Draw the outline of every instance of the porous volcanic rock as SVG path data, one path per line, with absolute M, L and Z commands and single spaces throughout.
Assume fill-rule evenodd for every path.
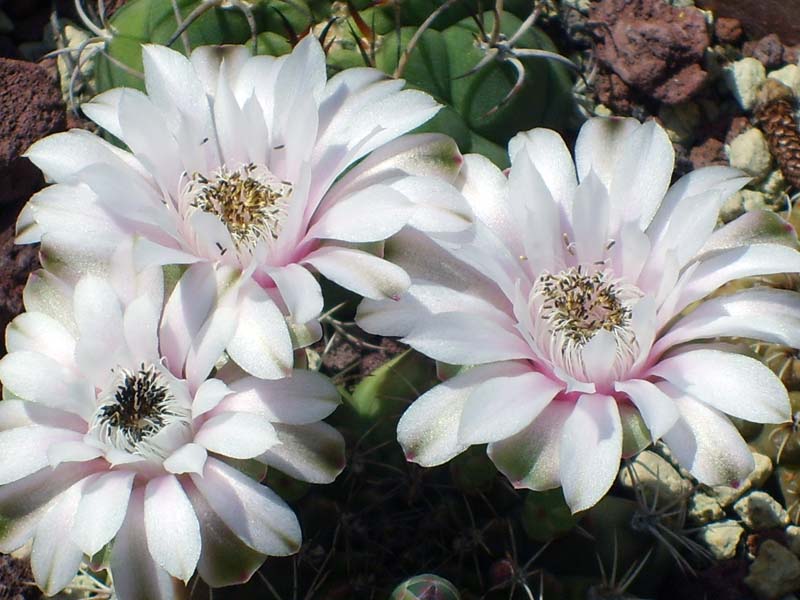
M 710 42 L 710 37 L 705 19 L 700 11 L 691 7 L 681 8 L 672 7 L 662 0 L 602 0 L 591 5 L 590 21 L 598 38 L 597 58 L 629 85 L 649 96 L 665 103 L 674 104 L 688 100 L 702 88 L 708 76 L 701 66 L 703 55 Z
M 64 130 L 66 126 L 66 115 L 63 100 L 57 83 L 45 69 L 38 64 L 10 59 L 0 59 L 0 147 L 0 206 L 25 200 L 43 184 L 41 173 L 22 155 L 32 143 L 48 134 Z

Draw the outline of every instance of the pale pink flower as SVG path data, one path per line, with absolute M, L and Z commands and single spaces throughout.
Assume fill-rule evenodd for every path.
M 160 269 L 150 269 L 137 276 L 115 270 L 112 280 L 87 274 L 72 288 L 45 270 L 32 275 L 24 294 L 27 310 L 7 327 L 8 354 L 0 361 L 4 398 L 0 405 L 0 552 L 11 552 L 32 539 L 31 565 L 36 583 L 50 596 L 71 582 L 81 563 L 111 543 L 110 564 L 116 595 L 120 600 L 173 598 L 196 570 L 211 587 L 246 582 L 268 555 L 288 555 L 298 550 L 302 532 L 293 511 L 272 491 L 231 465 L 248 461 L 263 472 L 271 465 L 295 478 L 312 482 L 331 482 L 344 466 L 343 439 L 333 428 L 320 421 L 340 403 L 336 388 L 323 376 L 311 371 L 295 371 L 292 377 L 274 381 L 260 380 L 225 366 L 216 377 L 208 377 L 217 356 L 190 377 L 162 360 L 171 342 L 157 336 L 163 293 Z
M 145 45 L 143 55 L 146 95 L 133 89 L 114 89 L 82 107 L 86 114 L 130 149 L 125 151 L 86 131 L 74 130 L 48 137 L 30 147 L 27 155 L 55 184 L 34 197 L 18 221 L 18 242 L 41 242 L 45 267 L 74 282 L 87 268 L 103 265 L 121 238 L 136 236 L 136 265 L 189 265 L 183 293 L 203 305 L 188 323 L 192 334 L 226 350 L 231 358 L 252 375 L 279 379 L 292 369 L 292 349 L 315 341 L 321 334 L 318 319 L 324 303 L 316 272 L 365 297 L 394 298 L 410 284 L 403 270 L 354 245 L 381 241 L 407 224 L 428 231 L 449 231 L 468 228 L 471 218 L 462 197 L 445 181 L 456 176 L 461 157 L 453 141 L 439 134 L 400 136 L 428 120 L 441 107 L 429 96 L 370 68 L 347 69 L 326 82 L 325 56 L 318 41 L 309 35 L 286 57 L 254 56 L 241 46 L 201 47 L 188 58 L 163 46 Z M 221 265 L 239 271 L 243 277 L 233 291 L 215 284 L 215 272 Z
M 479 223 L 473 235 L 426 237 L 406 229 L 387 246 L 387 255 L 412 276 L 410 291 L 397 303 L 363 301 L 359 311 L 359 324 L 370 332 L 401 336 L 414 348 L 438 360 L 458 365 L 475 365 L 422 395 L 403 415 L 397 433 L 409 459 L 427 466 L 444 463 L 471 445 L 488 443 L 488 455 L 515 486 L 539 490 L 561 486 L 573 512 L 594 505 L 613 484 L 622 456 L 639 450 L 635 433 L 643 420 L 651 440 L 663 439 L 676 459 L 704 484 L 720 484 L 743 478 L 754 468 L 751 453 L 725 414 L 760 423 L 779 423 L 791 417 L 787 393 L 779 379 L 761 363 L 713 340 L 741 336 L 800 347 L 800 294 L 758 287 L 698 302 L 729 281 L 749 276 L 800 271 L 795 233 L 775 213 L 749 213 L 714 231 L 722 202 L 747 181 L 737 170 L 715 166 L 691 172 L 670 187 L 674 157 L 671 143 L 660 125 L 629 120 L 592 119 L 584 125 L 577 140 L 575 164 L 561 138 L 553 131 L 538 129 L 515 136 L 508 148 L 513 163 L 507 178 L 483 157 L 467 155 L 460 183 Z

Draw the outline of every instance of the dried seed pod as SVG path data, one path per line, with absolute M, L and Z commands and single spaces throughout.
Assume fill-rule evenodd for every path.
M 793 188 L 800 189 L 800 134 L 795 113 L 796 97 L 791 89 L 777 80 L 768 78 L 759 90 L 754 115 L 756 122 L 766 136 L 770 150 L 778 163 L 785 178 Z

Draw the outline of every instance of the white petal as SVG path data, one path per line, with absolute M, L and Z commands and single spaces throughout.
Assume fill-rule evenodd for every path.
M 272 422 L 299 425 L 313 423 L 330 415 L 341 402 L 338 391 L 329 379 L 320 373 L 304 369 L 297 369 L 292 372 L 290 377 L 274 380 L 264 380 L 252 377 L 246 377 L 230 383 L 230 388 L 234 393 L 226 398 L 221 405 L 220 410 L 249 412 L 262 415 Z
M 51 445 L 47 448 L 47 458 L 50 466 L 54 468 L 63 463 L 70 462 L 85 462 L 104 455 L 103 450 L 82 441 L 69 441 L 58 442 Z M 85 423 L 83 428 L 85 430 Z
M 223 382 L 218 379 L 208 379 L 201 384 L 195 393 L 192 405 L 192 418 L 195 419 L 201 415 L 215 408 L 222 400 L 227 395 L 231 393 L 231 389 Z
M 196 443 L 188 443 L 181 447 L 164 460 L 163 467 L 170 473 L 176 474 L 191 473 L 202 474 L 207 457 L 207 452 L 204 447 Z
M 560 487 L 559 456 L 562 430 L 565 422 L 572 412 L 574 403 L 565 401 L 553 401 L 546 406 L 531 424 L 513 436 L 488 444 L 487 453 L 496 466 L 510 481 L 515 488 L 525 488 L 539 491 Z
M 532 358 L 534 353 L 519 334 L 480 316 L 456 312 L 439 314 L 421 320 L 402 341 L 420 352 L 437 360 L 459 365 L 480 364 L 505 360 Z
M 115 539 L 111 554 L 110 567 L 114 582 L 114 592 L 119 600 L 178 600 L 187 598 L 185 589 L 154 561 L 148 548 L 144 515 L 144 487 L 134 491 L 128 506 L 126 518 Z
M 123 317 L 123 327 L 127 344 L 135 361 L 139 363 L 158 362 L 160 358 L 158 343 L 158 330 L 161 313 L 161 307 L 154 304 L 148 296 L 144 295 L 131 302 L 126 308 Z
M 413 214 L 409 221 L 409 225 L 419 230 L 433 233 L 442 232 L 455 232 L 465 230 L 472 225 L 473 215 L 467 200 L 453 185 L 441 179 L 430 177 L 409 176 L 401 178 L 391 183 L 391 188 L 401 193 L 408 200 L 414 203 L 414 209 Z
M 124 520 L 135 474 L 133 471 L 111 471 L 97 477 L 85 486 L 77 508 L 70 535 L 71 540 L 86 554 L 90 556 L 98 552 L 116 535 Z
M 578 260 L 584 263 L 593 263 L 602 260 L 605 256 L 608 240 L 608 229 L 610 206 L 608 193 L 600 180 L 592 170 L 582 180 L 575 193 L 573 204 L 572 220 L 575 248 Z
M 672 399 L 661 391 L 657 386 L 646 380 L 637 380 L 636 379 L 615 383 L 615 390 L 627 394 L 640 413 L 649 431 L 654 442 L 663 436 L 675 423 L 679 419 L 679 414 Z
M 331 483 L 345 467 L 345 447 L 344 438 L 336 429 L 325 423 L 315 423 L 306 425 L 293 425 L 277 424 L 275 427 L 280 443 L 267 450 L 258 460 L 298 480 L 322 484 Z
M 396 299 L 410 286 L 410 280 L 405 272 L 398 267 L 369 253 L 353 249 L 330 246 L 325 246 L 306 256 L 303 262 L 309 263 L 323 275 L 334 282 L 364 297 L 375 299 Z
M 459 426 L 464 405 L 468 398 L 479 385 L 493 378 L 519 374 L 520 368 L 518 364 L 508 362 L 475 367 L 457 375 L 423 394 L 405 411 L 398 424 L 397 436 L 408 460 L 424 466 L 435 466 L 446 462 L 466 449 L 470 445 L 462 442 L 458 439 Z
M 499 441 L 514 435 L 529 425 L 550 402 L 563 387 L 561 383 L 551 379 L 540 373 L 525 369 L 516 376 L 493 378 L 478 386 L 469 396 L 464 406 L 458 433 L 459 441 L 466 444 L 475 444 Z
M 602 498 L 612 485 L 619 469 L 622 446 L 622 427 L 615 399 L 609 396 L 596 394 L 580 396 L 572 413 L 564 423 L 560 448 L 560 476 L 565 499 L 573 513 L 590 508 Z
M 517 134 L 509 143 L 509 155 L 513 160 L 523 148 L 533 165 L 542 177 L 553 199 L 564 208 L 567 214 L 571 214 L 572 198 L 577 185 L 576 175 L 572 157 L 561 136 L 552 130 L 537 128 L 529 131 Z
M 250 374 L 266 379 L 275 379 L 287 376 L 293 366 L 293 349 L 285 319 L 271 298 L 259 286 L 247 285 L 241 291 L 237 310 L 238 324 L 234 334 L 227 346 L 227 350 L 232 360 Z
M 234 533 L 246 544 L 255 550 L 264 554 L 275 556 L 284 556 L 292 554 L 299 549 L 301 536 L 300 526 L 292 510 L 273 492 L 269 488 L 262 486 L 238 471 L 213 458 L 209 458 L 203 477 L 191 475 L 192 480 L 211 507 Z
M 581 128 L 575 144 L 575 158 L 578 176 L 581 181 L 592 169 L 597 174 L 606 188 L 610 189 L 616 167 L 630 135 L 641 126 L 637 120 L 629 118 L 593 118 L 586 121 Z
M 195 571 L 200 552 L 201 542 L 198 521 L 192 506 L 181 485 L 175 476 L 167 475 L 149 481 L 146 487 L 144 503 L 144 522 L 147 540 L 147 546 L 155 562 L 173 576 L 187 583 Z
M 17 316 L 8 326 L 6 330 L 6 350 L 10 353 L 17 351 L 30 351 L 41 352 L 54 359 L 64 366 L 74 366 L 75 339 L 67 329 L 57 320 L 43 313 L 37 312 L 26 312 Z
M 685 352 L 664 359 L 651 368 L 650 373 L 662 377 L 682 391 L 730 415 L 758 423 L 781 423 L 791 420 L 791 410 L 786 389 L 774 373 L 760 362 L 749 357 L 719 350 L 704 349 Z
M 232 306 L 215 306 L 211 311 L 207 320 L 192 341 L 192 345 L 186 358 L 185 376 L 193 390 L 199 383 L 204 381 L 222 355 L 224 350 L 234 336 L 237 325 L 237 310 Z M 180 374 L 180 367 L 175 371 Z
M 80 498 L 84 482 L 82 481 L 63 492 L 39 522 L 31 551 L 31 568 L 37 584 L 48 596 L 54 595 L 68 585 L 76 575 L 84 554 L 79 547 L 71 541 L 69 533 Z
M 226 456 L 243 459 L 252 458 L 264 452 L 270 447 L 279 442 L 275 429 L 265 417 L 250 413 L 222 412 L 212 417 L 204 423 L 195 436 L 195 443 L 200 444 L 210 451 Z
M 316 279 L 308 270 L 297 264 L 289 264 L 285 266 L 268 270 L 269 275 L 275 283 L 287 307 L 294 322 L 298 324 L 302 324 L 319 317 L 324 305 L 322 291 Z
M 743 480 L 753 471 L 755 464 L 752 454 L 736 429 L 724 415 L 715 409 L 684 394 L 666 382 L 658 383 L 660 389 L 671 397 L 680 412 L 680 418 L 673 428 L 664 435 L 663 439 L 678 462 L 687 469 L 702 483 L 709 485 L 730 485 Z
M 0 455 L 5 458 L 0 464 L 0 484 L 5 484 L 15 481 L 32 474 L 49 465 L 48 449 L 51 445 L 67 441 L 77 442 L 82 438 L 81 434 L 67 429 L 60 429 L 31 425 L 33 426 L 20 427 L 0 432 Z
M 599 329 L 592 337 L 581 349 L 581 355 L 584 370 L 590 382 L 595 383 L 604 383 L 608 381 L 612 374 L 612 369 L 616 356 L 616 339 L 612 333 L 604 329 Z
M 118 138 L 122 138 L 122 131 L 119 124 L 118 114 L 119 110 L 119 101 L 124 89 L 119 88 L 115 88 L 102 93 L 96 96 L 89 102 L 82 103 L 81 110 L 86 116 L 98 125 L 113 135 Z

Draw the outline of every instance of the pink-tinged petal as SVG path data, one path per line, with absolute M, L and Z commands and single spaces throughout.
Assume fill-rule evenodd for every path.
M 73 413 L 88 421 L 94 411 L 95 405 L 94 389 L 88 381 L 77 378 L 73 372 L 50 358 L 36 352 L 26 351 L 9 353 L 0 360 L 0 380 L 5 388 L 19 398 Z
M 18 351 L 31 351 L 40 352 L 59 362 L 63 366 L 74 366 L 75 339 L 71 333 L 57 320 L 43 313 L 35 312 L 27 312 L 17 316 L 6 328 L 6 350 L 10 353 Z
M 679 412 L 671 398 L 665 394 L 654 384 L 646 380 L 633 380 L 616 382 L 614 390 L 626 394 L 640 413 L 647 427 L 654 442 L 663 436 L 675 424 L 679 417 Z
M 135 475 L 134 471 L 112 471 L 101 475 L 86 484 L 83 489 L 70 532 L 70 540 L 86 554 L 90 556 L 98 552 L 116 535 L 124 520 Z
M 596 173 L 607 189 L 611 188 L 616 166 L 627 143 L 628 138 L 641 126 L 637 120 L 629 118 L 593 118 L 585 122 L 579 132 L 575 147 L 575 159 L 578 177 L 581 181 L 592 170 Z
M 202 474 L 207 458 L 207 449 L 196 443 L 188 443 L 181 447 L 169 456 L 163 463 L 164 468 L 170 473 L 176 474 L 193 473 Z
M 508 362 L 475 367 L 457 375 L 420 396 L 405 412 L 398 423 L 397 436 L 408 460 L 427 467 L 443 464 L 463 451 L 470 445 L 459 440 L 458 433 L 463 409 L 466 401 L 476 388 L 485 382 L 497 377 L 505 377 L 519 374 L 520 366 L 515 363 Z
M 608 192 L 594 172 L 590 171 L 582 180 L 575 193 L 572 212 L 572 221 L 575 249 L 578 260 L 583 263 L 594 263 L 603 259 L 605 255 L 609 237 L 608 233 L 609 213 L 610 209 Z
M 708 194 L 712 197 L 719 195 L 722 202 L 746 184 L 750 180 L 740 171 L 726 166 L 712 166 L 695 170 L 680 178 L 667 192 L 658 211 L 647 229 L 648 234 L 653 238 L 665 238 L 664 233 L 672 220 L 675 212 L 681 210 L 681 206 L 685 204 L 691 205 L 699 203 L 698 199 Z M 673 232 L 680 233 L 676 227 Z
M 132 302 L 125 308 L 123 319 L 123 328 L 126 342 L 132 357 L 138 363 L 149 363 L 158 362 L 160 358 L 158 339 L 158 330 L 161 313 L 161 307 L 154 304 L 150 298 L 143 295 Z
M 154 561 L 149 550 L 145 531 L 146 527 L 144 512 L 144 487 L 133 490 L 127 509 L 125 520 L 117 535 L 111 552 L 110 569 L 113 577 L 115 594 L 119 600 L 185 600 L 188 596 L 186 588 L 171 576 Z
M 344 438 L 336 429 L 325 423 L 313 423 L 305 425 L 276 424 L 275 429 L 280 443 L 273 446 L 257 459 L 262 462 L 277 469 L 295 479 L 312 483 L 324 484 L 332 483 L 345 467 L 345 445 Z
M 68 440 L 51 444 L 47 449 L 47 457 L 50 467 L 55 468 L 63 463 L 70 462 L 85 462 L 103 456 L 103 451 L 99 448 L 81 441 Z
M 195 419 L 201 415 L 215 408 L 221 402 L 224 397 L 232 392 L 232 389 L 219 379 L 209 379 L 200 384 L 195 394 L 192 403 L 192 418 Z
M 509 182 L 505 175 L 487 158 L 478 154 L 468 154 L 463 157 L 463 165 L 454 184 L 460 191 L 469 204 L 476 220 L 480 221 L 490 228 L 497 236 L 512 243 L 518 236 L 518 230 L 507 199 Z M 543 182 L 540 189 L 549 194 Z M 530 160 L 526 161 L 530 165 Z
M 168 299 L 164 307 L 161 326 L 159 334 L 161 351 L 173 373 L 180 373 L 183 369 L 186 358 L 193 341 L 207 319 L 216 298 L 216 281 L 212 265 L 204 263 L 190 266 L 180 279 Z
M 32 244 L 40 241 L 44 230 L 37 224 L 34 214 L 33 203 L 30 201 L 23 206 L 18 215 L 15 227 L 15 235 L 14 242 L 17 244 Z
M 371 254 L 355 249 L 331 246 L 325 246 L 309 254 L 303 261 L 310 264 L 323 275 L 332 281 L 364 297 L 375 299 L 395 299 L 408 289 L 410 282 L 408 275 L 401 268 Z
M 124 90 L 123 88 L 115 88 L 97 95 L 88 102 L 82 103 L 81 110 L 86 116 L 98 125 L 113 135 L 118 138 L 122 138 L 122 131 L 119 124 L 119 102 Z
M 165 246 L 141 237 L 137 237 L 134 244 L 134 256 L 137 267 L 141 269 L 155 266 L 192 264 L 198 262 L 203 259 L 195 255 L 178 249 Z
M 743 480 L 753 471 L 755 464 L 752 454 L 736 429 L 723 414 L 711 407 L 683 393 L 666 382 L 658 383 L 659 388 L 672 398 L 680 413 L 680 418 L 673 427 L 662 438 L 677 461 L 702 483 L 709 485 L 730 485 Z
M 223 62 L 227 63 L 227 74 L 232 78 L 230 83 L 234 84 L 236 78 L 251 61 L 250 52 L 246 47 L 238 45 L 219 45 L 217 46 L 201 46 L 193 50 L 190 56 L 190 61 L 193 69 L 204 87 L 204 97 L 207 93 L 213 96 L 217 88 L 220 68 Z M 269 65 L 276 61 L 274 57 L 258 57 L 266 60 L 258 63 L 258 66 Z M 256 73 L 263 74 L 262 69 L 257 69 Z
M 565 422 L 572 412 L 574 403 L 554 400 L 545 407 L 531 424 L 513 436 L 488 444 L 487 453 L 500 472 L 507 477 L 515 488 L 523 488 L 541 491 L 561 486 L 559 457 L 562 431 Z
M 553 271 L 563 264 L 562 209 L 555 201 L 541 174 L 533 165 L 526 151 L 522 151 L 514 160 L 514 168 L 510 171 L 508 179 L 508 201 L 514 213 L 513 220 L 501 229 L 495 226 L 496 233 L 520 256 L 525 256 L 533 272 L 537 273 L 544 270 Z M 506 205 L 502 198 L 501 205 Z
M 477 315 L 453 312 L 443 313 L 419 320 L 417 324 L 402 341 L 422 353 L 437 360 L 459 365 L 480 364 L 508 360 L 533 358 L 533 352 L 517 332 Z
M 244 286 L 241 291 L 237 309 L 238 324 L 235 333 L 227 345 L 227 350 L 232 360 L 250 374 L 266 379 L 276 379 L 287 376 L 293 366 L 293 349 L 286 322 L 281 312 L 265 291 L 254 285 Z
M 543 179 L 554 201 L 564 208 L 567 214 L 571 214 L 572 200 L 577 184 L 575 168 L 572 157 L 560 135 L 549 129 L 538 128 L 525 132 L 519 133 L 511 139 L 508 146 L 510 156 L 514 161 L 521 150 L 526 151 L 529 159 Z
M 622 445 L 622 430 L 620 418 L 615 399 L 609 396 L 596 394 L 580 396 L 573 411 L 564 423 L 559 451 L 559 465 L 561 483 L 566 501 L 573 513 L 590 508 L 602 498 L 614 482 L 620 465 Z
M 469 396 L 464 405 L 458 432 L 458 440 L 467 445 L 499 441 L 511 437 L 529 425 L 562 389 L 564 385 L 540 373 L 532 371 L 524 365 L 520 365 L 520 372 L 514 375 L 490 379 L 476 388 Z
M 67 132 L 51 135 L 36 142 L 24 153 L 48 178 L 57 183 L 67 182 L 73 179 L 77 173 L 86 167 L 93 164 L 126 165 L 142 173 L 144 171 L 133 156 L 95 135 L 82 129 L 73 129 Z
M 733 294 L 717 297 L 707 300 L 686 316 L 677 321 L 658 341 L 652 351 L 656 355 L 676 345 L 689 341 L 707 338 L 726 337 L 746 337 L 797 348 L 800 347 L 800 295 L 793 291 L 764 288 L 750 288 Z
M 204 325 L 197 333 L 186 357 L 185 374 L 192 390 L 204 381 L 222 355 L 224 350 L 235 334 L 237 326 L 237 312 L 234 306 L 225 305 L 214 307 Z M 180 374 L 180 368 L 175 371 Z
M 302 425 L 317 422 L 331 414 L 341 402 L 338 391 L 329 379 L 317 372 L 304 369 L 292 370 L 291 377 L 275 380 L 264 380 L 253 377 L 246 377 L 230 383 L 230 388 L 234 393 L 223 400 L 219 409 L 226 411 L 239 411 L 260 414 L 272 422 L 296 425 Z
M 716 409 L 736 417 L 759 423 L 780 423 L 790 421 L 791 410 L 786 389 L 774 373 L 760 362 L 749 357 L 713 349 L 701 349 L 681 353 L 662 360 L 651 368 L 651 374 L 662 377 L 684 393 L 700 400 Z
M 95 276 L 84 276 L 75 287 L 74 299 L 75 317 L 80 335 L 76 349 L 76 360 L 82 372 L 92 379 L 100 372 L 106 373 L 121 363 L 120 356 L 126 354 L 126 349 L 123 336 L 123 313 L 119 298 L 107 279 Z
M 185 487 L 199 521 L 202 544 L 200 557 L 197 567 L 198 573 L 210 587 L 219 587 L 246 583 L 263 563 L 266 556 L 245 545 L 212 508 L 203 496 L 191 482 L 186 482 Z
M 269 270 L 269 275 L 275 283 L 289 311 L 293 321 L 298 324 L 302 324 L 319 317 L 322 311 L 324 303 L 321 289 L 315 277 L 305 268 L 297 264 L 290 264 L 285 266 Z
M 406 176 L 391 182 L 390 187 L 399 192 L 408 200 L 414 203 L 413 214 L 407 223 L 413 228 L 431 233 L 463 231 L 471 226 L 473 221 L 473 214 L 467 201 L 458 189 L 446 181 L 431 177 Z
M 698 252 L 696 259 L 702 260 L 713 253 L 734 248 L 758 244 L 769 244 L 782 245 L 796 249 L 798 245 L 797 235 L 793 227 L 778 214 L 768 210 L 755 210 L 746 213 L 715 231 Z
M 683 283 L 670 314 L 659 315 L 663 324 L 691 303 L 708 295 L 724 284 L 735 279 L 760 275 L 767 275 L 779 273 L 800 273 L 800 252 L 792 248 L 774 244 L 764 244 L 723 250 L 702 260 L 692 274 Z
M 616 339 L 612 333 L 604 329 L 599 329 L 592 337 L 581 349 L 581 356 L 583 364 L 583 369 L 589 382 L 600 383 L 605 383 L 609 381 L 612 375 L 612 369 L 616 358 L 617 346 Z
M 672 144 L 663 128 L 654 121 L 648 121 L 637 128 L 626 137 L 624 147 L 620 150 L 614 165 L 609 191 L 611 210 L 612 231 L 617 228 L 612 224 L 631 221 L 637 222 L 642 229 L 648 226 L 663 200 L 671 179 L 674 163 L 674 152 Z
M 0 432 L 0 456 L 6 457 L 0 463 L 0 484 L 6 484 L 23 478 L 36 472 L 50 464 L 48 457 L 48 449 L 50 445 L 66 441 L 77 441 L 81 439 L 81 434 L 67 429 L 59 429 L 33 425 Z
M 27 284 L 23 290 L 23 303 L 27 311 L 44 313 L 62 324 L 74 338 L 78 333 L 77 326 L 74 321 L 73 290 L 67 283 L 42 268 L 29 275 Z
M 254 413 L 222 412 L 212 417 L 204 423 L 194 437 L 195 443 L 205 447 L 209 451 L 226 456 L 243 459 L 252 458 L 264 452 L 269 448 L 280 442 L 273 426 L 268 419 Z
M 213 105 L 214 123 L 221 152 L 221 163 L 231 165 L 245 164 L 248 160 L 246 149 L 241 139 L 248 126 L 246 122 L 240 106 L 237 102 L 229 83 L 227 73 L 229 66 L 228 61 L 223 61 L 220 66 L 216 92 Z
M 200 555 L 201 541 L 198 521 L 193 508 L 184 490 L 175 476 L 167 475 L 149 481 L 146 487 L 144 502 L 144 522 L 148 549 L 155 562 L 172 576 L 186 583 L 194 573 Z
M 300 548 L 301 533 L 298 521 L 291 509 L 270 489 L 257 483 L 242 473 L 216 459 L 209 458 L 203 476 L 191 475 L 192 480 L 211 508 L 242 542 L 260 553 L 275 556 L 288 556 Z
M 62 493 L 41 519 L 36 530 L 31 551 L 31 569 L 37 585 L 49 596 L 54 595 L 68 585 L 77 574 L 83 557 L 83 552 L 70 538 L 69 534 L 84 486 L 89 481 L 85 480 L 77 483 Z
M 52 408 L 35 402 L 6 398 L 0 404 L 0 431 L 4 431 L 32 425 L 39 425 L 51 428 L 69 429 L 81 433 L 85 433 L 88 424 L 78 416 L 72 413 Z
M 617 274 L 625 277 L 630 281 L 637 281 L 649 256 L 651 248 L 650 238 L 634 223 L 625 223 L 622 227 L 610 251 L 611 260 Z
M 415 210 L 415 204 L 400 192 L 387 185 L 376 184 L 359 191 L 341 200 L 326 210 L 311 228 L 308 234 L 310 238 L 331 239 L 357 243 L 378 241 L 383 240 L 399 231 L 411 218 Z

